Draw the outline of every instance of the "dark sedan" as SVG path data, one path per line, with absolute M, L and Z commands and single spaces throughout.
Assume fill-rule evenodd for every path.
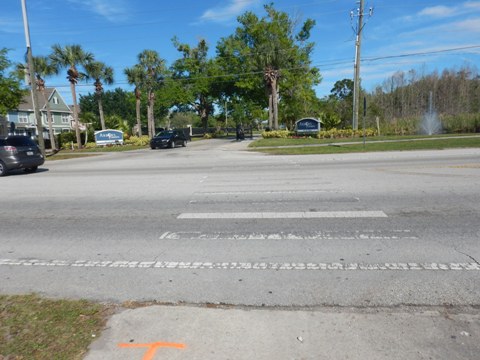
M 160 132 L 151 139 L 150 144 L 151 149 L 164 148 L 173 148 L 180 145 L 185 147 L 187 143 L 187 139 L 182 130 L 166 130 Z
M 13 136 L 4 136 L 0 137 L 0 176 L 5 176 L 10 170 L 23 169 L 27 172 L 35 172 L 39 166 L 43 164 L 45 160 L 37 144 L 28 136 L 15 135 Z

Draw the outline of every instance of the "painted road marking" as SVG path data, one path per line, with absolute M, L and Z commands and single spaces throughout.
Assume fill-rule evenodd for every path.
M 220 192 L 222 191 L 208 192 L 206 191 L 194 193 L 194 196 L 215 196 L 236 195 L 269 195 L 274 194 L 272 195 L 285 194 L 297 194 L 328 193 L 343 193 L 346 191 L 340 190 L 267 190 L 265 191 L 228 191 Z
M 326 211 L 324 212 L 240 212 L 224 213 L 226 212 L 218 213 L 183 213 L 178 216 L 177 219 L 301 219 L 324 218 L 385 218 L 388 216 L 382 211 Z
M 419 238 L 410 230 L 353 230 L 351 231 L 345 230 L 343 231 L 307 231 L 300 233 L 288 233 L 284 232 L 272 233 L 266 233 L 248 232 L 244 233 L 230 232 L 218 232 L 206 233 L 194 231 L 176 232 L 167 231 L 161 234 L 159 240 L 409 240 L 416 240 Z
M 480 271 L 480 263 L 475 262 L 467 263 L 438 263 L 434 262 L 424 263 L 411 262 L 373 263 L 341 263 L 337 262 L 327 263 L 297 262 L 287 262 L 283 263 L 267 262 L 215 262 L 193 261 L 99 261 L 79 260 L 75 261 L 59 260 L 19 259 L 0 259 L 0 266 L 21 266 L 42 267 L 101 268 L 157 269 L 194 270 L 202 269 L 219 270 L 290 270 L 297 271 L 301 270 L 334 271 Z
M 118 344 L 118 347 L 123 348 L 148 348 L 147 352 L 143 356 L 142 360 L 151 360 L 154 358 L 156 351 L 160 348 L 167 348 L 184 349 L 186 346 L 183 344 L 178 343 L 158 342 L 153 343 L 140 344 L 130 343 L 122 343 Z

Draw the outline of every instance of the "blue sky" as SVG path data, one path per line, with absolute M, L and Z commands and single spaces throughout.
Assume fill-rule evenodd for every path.
M 233 33 L 237 25 L 236 17 L 248 10 L 264 16 L 263 4 L 267 1 L 255 0 L 172 0 L 26 0 L 29 20 L 33 55 L 48 55 L 53 44 L 80 44 L 86 50 L 92 52 L 97 60 L 102 61 L 114 68 L 116 83 L 110 88 L 121 87 L 130 90 L 122 70 L 136 63 L 138 54 L 145 49 L 156 50 L 169 66 L 179 55 L 172 45 L 171 39 L 176 36 L 183 42 L 195 45 L 200 38 L 206 38 L 213 57 L 217 40 Z M 370 91 L 397 71 L 407 72 L 413 68 L 420 73 L 429 73 L 435 70 L 458 68 L 465 65 L 475 68 L 480 64 L 480 0 L 401 0 L 365 0 L 366 8 L 374 7 L 373 16 L 367 19 L 363 34 L 361 75 L 363 87 Z M 310 39 L 316 43 L 312 61 L 319 68 L 324 80 L 316 89 L 319 98 L 328 95 L 335 81 L 352 77 L 355 51 L 353 25 L 349 13 L 358 6 L 356 0 L 274 0 L 275 8 L 303 21 L 308 17 L 317 21 Z M 0 14 L 0 47 L 10 48 L 9 57 L 13 62 L 22 62 L 26 49 L 21 6 L 21 0 L 2 0 L 2 10 Z M 72 102 L 65 71 L 58 76 L 47 79 L 47 86 L 56 86 L 67 101 Z M 80 94 L 93 93 L 93 85 L 83 83 L 77 88 Z

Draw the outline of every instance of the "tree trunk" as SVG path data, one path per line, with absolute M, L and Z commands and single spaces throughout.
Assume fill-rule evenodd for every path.
M 269 105 L 268 110 L 269 108 L 269 113 L 268 126 L 270 130 L 273 128 L 273 95 L 270 88 L 269 89 Z
M 277 130 L 279 129 L 278 116 L 278 91 L 277 80 L 276 77 L 273 83 L 272 82 L 272 86 L 273 94 L 272 92 L 273 108 L 273 113 L 274 125 L 274 129 Z
M 202 108 L 200 115 L 201 117 L 201 121 L 205 132 L 207 132 L 208 128 L 208 114 L 206 109 Z
M 152 120 L 152 116 L 151 111 L 152 113 L 151 100 L 151 92 L 149 91 L 147 95 L 147 121 L 148 135 L 151 139 L 154 135 L 152 132 L 152 128 L 151 124 Z
M 148 112 L 148 119 L 149 137 L 152 138 L 155 134 L 155 130 L 154 109 L 154 103 L 155 95 L 153 92 L 149 92 L 148 95 L 148 103 L 147 108 Z
M 150 111 L 151 117 L 151 129 L 152 137 L 155 136 L 155 126 L 154 109 L 154 105 L 152 100 L 152 102 Z
M 152 98 L 150 114 L 151 114 L 151 126 L 152 136 L 155 136 L 156 133 L 155 128 L 155 124 L 154 107 L 154 99 Z
M 147 103 L 147 124 L 148 134 L 149 138 L 152 138 L 151 125 L 151 110 L 150 105 L 151 104 Z
M 208 130 L 208 126 L 209 108 L 209 104 L 207 98 L 208 97 L 202 96 L 200 98 L 201 113 L 202 123 L 206 132 Z
M 98 95 L 98 99 L 99 115 L 100 116 L 101 126 L 102 130 L 105 130 L 106 128 L 104 116 L 103 107 L 103 103 L 101 97 L 101 95 Z
M 81 149 L 82 147 L 80 132 L 79 123 L 78 108 L 76 94 L 76 90 L 74 82 L 70 82 L 72 97 L 74 107 L 73 111 L 75 124 L 76 137 L 78 149 Z
M 53 150 L 57 149 L 56 148 L 55 135 L 53 130 L 52 119 L 51 109 L 46 95 L 45 90 L 42 90 L 43 95 L 46 106 L 47 112 L 47 117 L 48 123 L 49 133 L 51 148 Z
M 141 138 L 142 134 L 141 120 L 140 107 L 140 99 L 137 99 L 136 102 L 136 118 L 137 120 L 138 136 L 140 136 Z

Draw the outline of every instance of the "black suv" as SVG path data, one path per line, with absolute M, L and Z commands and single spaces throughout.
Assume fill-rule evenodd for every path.
M 23 169 L 27 172 L 35 172 L 39 166 L 43 164 L 45 160 L 37 144 L 28 136 L 15 135 L 13 136 L 0 136 L 0 176 L 6 175 L 10 170 L 19 169 Z
M 187 138 L 182 130 L 166 130 L 158 133 L 151 139 L 150 144 L 151 149 L 162 148 L 167 147 L 172 148 L 178 145 L 185 147 L 187 143 Z

